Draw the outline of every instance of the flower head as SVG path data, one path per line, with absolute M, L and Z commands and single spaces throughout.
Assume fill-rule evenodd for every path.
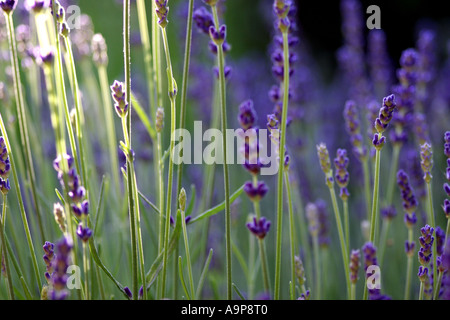
M 255 201 L 259 201 L 267 194 L 268 190 L 269 190 L 267 185 L 262 181 L 258 181 L 257 185 L 254 185 L 253 182 L 247 181 L 244 186 L 244 190 L 250 199 L 250 200 Z
M 8 14 L 15 10 L 16 7 L 18 2 L 17 0 L 0 0 L 0 7 L 4 12 Z
M 103 36 L 99 33 L 97 33 L 92 37 L 91 46 L 93 57 L 93 59 L 94 63 L 98 66 L 105 66 L 108 64 L 108 60 L 107 47 L 106 42 Z
M 381 109 L 380 110 L 378 118 L 375 121 L 375 127 L 378 133 L 382 133 L 385 131 L 389 124 L 392 119 L 394 111 L 396 107 L 395 98 L 393 94 L 391 94 L 383 99 L 383 105 Z
M 433 234 L 434 230 L 434 228 L 428 225 L 424 226 L 426 227 L 421 228 L 421 236 L 419 240 L 421 247 L 419 250 L 418 255 L 419 261 L 422 266 L 428 266 L 431 260 L 432 256 L 432 247 L 434 240 Z
M 168 4 L 168 0 L 154 0 L 156 5 L 156 7 L 155 11 L 158 18 L 158 24 L 159 24 L 161 28 L 165 28 L 167 26 L 168 22 L 167 16 L 168 16 L 169 9 Z
M 85 244 L 91 238 L 92 234 L 92 230 L 91 230 L 87 227 L 83 227 L 82 223 L 79 223 L 77 230 L 77 235 Z
M 245 130 L 249 129 L 254 127 L 255 124 L 257 119 L 257 115 L 255 110 L 253 106 L 253 101 L 251 100 L 247 100 L 242 103 L 239 107 L 239 111 L 238 120 L 242 128 Z
M 271 222 L 264 217 L 259 218 L 253 217 L 253 221 L 248 223 L 246 225 L 250 232 L 252 233 L 260 239 L 264 239 L 266 235 L 269 231 L 270 230 Z
M 421 145 L 421 150 L 420 154 L 421 158 L 421 165 L 424 175 L 423 180 L 424 178 L 425 182 L 430 183 L 430 182 L 432 178 L 431 172 L 433 167 L 433 154 L 431 145 L 428 143 L 423 143 L 425 144 Z
M 403 207 L 405 211 L 409 214 L 411 214 L 416 210 L 418 203 L 414 193 L 414 191 L 411 186 L 409 181 L 409 177 L 403 170 L 399 170 L 397 174 L 397 183 L 400 189 L 402 198 L 403 200 Z
M 360 251 L 359 249 L 357 250 L 352 250 L 350 257 L 350 262 L 349 266 L 350 270 L 350 281 L 355 285 L 358 279 L 358 273 L 360 265 L 360 260 L 361 254 L 360 256 Z
M 114 106 L 119 117 L 124 117 L 127 115 L 128 111 L 128 103 L 125 90 L 125 84 L 116 80 L 111 87 L 112 95 L 114 102 L 115 100 L 115 104 Z
M 193 14 L 193 19 L 195 22 L 199 30 L 205 34 L 209 34 L 209 28 L 214 25 L 213 17 L 211 13 L 205 7 L 201 7 L 197 9 L 196 9 Z

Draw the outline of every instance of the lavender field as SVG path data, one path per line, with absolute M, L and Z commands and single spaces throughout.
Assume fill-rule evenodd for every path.
M 316 21 L 314 7 L 301 0 L 100 0 L 0 0 L 0 260 L 0 300 L 450 300 L 450 17 L 421 15 L 419 1 L 413 1 L 406 14 L 418 14 L 416 21 L 395 15 L 393 6 L 369 5 L 363 0 L 341 0 L 334 5 L 337 19 Z M 337 48 L 327 47 L 327 40 L 339 33 Z

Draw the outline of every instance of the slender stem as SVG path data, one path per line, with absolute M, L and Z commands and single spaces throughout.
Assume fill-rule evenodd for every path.
M 352 283 L 351 286 L 351 291 L 350 300 L 355 300 L 356 298 L 356 284 Z
M 379 189 L 380 169 L 380 165 L 381 151 L 379 150 L 376 151 L 375 165 L 374 188 L 373 195 L 372 208 L 372 212 L 370 228 L 370 236 L 369 241 L 373 243 L 374 245 L 375 238 L 375 234 L 376 226 L 378 218 L 378 211 Z
M 319 260 L 319 244 L 318 237 L 317 235 L 313 237 L 313 247 L 314 253 L 315 273 L 315 294 L 316 300 L 320 300 L 321 298 L 321 286 L 322 288 L 321 281 L 321 270 Z
M 7 201 L 7 197 L 4 193 L 3 196 L 2 215 L 0 218 L 0 232 L 1 240 L 4 256 L 5 267 L 7 275 L 6 276 L 7 278 L 8 290 L 10 297 L 11 300 L 15 300 L 14 291 L 12 281 L 11 272 L 10 268 L 6 242 L 4 223 L 2 220 L 5 221 L 6 213 Z M 0 254 L 0 258 L 1 260 L 1 256 Z
M 258 242 L 260 258 L 261 262 L 264 287 L 266 293 L 270 293 L 270 284 L 267 257 L 265 248 L 264 239 L 262 239 L 258 238 Z M 260 205 L 259 201 L 253 201 L 253 203 L 255 214 L 258 220 L 261 218 L 261 214 Z M 256 186 L 258 183 L 258 179 L 256 175 L 254 175 L 253 178 L 253 184 Z
M 40 273 L 39 270 L 35 252 L 32 238 L 26 214 L 21 191 L 17 174 L 15 167 L 14 155 L 13 155 L 9 141 L 8 136 L 1 112 L 0 114 L 0 125 L 1 129 L 5 142 L 6 147 L 9 155 L 11 167 L 11 171 L 13 175 L 13 178 L 16 192 L 20 209 L 22 221 L 25 231 L 27 239 L 29 249 L 34 271 L 40 293 L 42 289 Z
M 25 109 L 25 101 L 23 96 L 20 72 L 19 68 L 14 26 L 12 13 L 5 14 L 7 25 L 11 56 L 11 62 L 13 73 L 14 87 L 17 110 L 17 113 L 19 125 L 20 138 L 21 144 L 24 150 L 26 166 L 29 180 L 30 180 L 30 187 L 38 221 L 40 234 L 42 240 L 45 239 L 45 233 L 41 218 L 41 214 L 37 197 L 36 186 L 36 178 L 34 170 L 33 160 L 31 154 L 31 149 L 29 139 L 27 120 Z
M 330 186 L 329 188 L 333 206 L 333 208 L 337 225 L 341 248 L 341 252 L 343 260 L 344 265 L 344 269 L 346 277 L 347 285 L 347 291 L 349 297 L 350 295 L 350 283 L 349 262 L 348 264 L 349 255 L 348 257 L 345 241 L 345 237 L 342 225 L 339 209 L 335 192 L 333 186 Z
M 166 57 L 168 81 L 168 85 L 171 108 L 171 134 L 169 154 L 169 160 L 168 177 L 166 201 L 166 215 L 164 239 L 163 273 L 162 274 L 162 297 L 165 297 L 166 275 L 167 271 L 168 249 L 167 251 L 169 240 L 169 234 L 172 199 L 173 174 L 174 168 L 173 157 L 173 153 L 175 142 L 173 135 L 176 129 L 176 85 L 174 82 L 171 60 L 166 29 L 161 27 L 161 32 L 163 40 Z
M 420 284 L 419 299 L 419 300 L 423 300 L 424 296 L 424 284 L 421 280 Z
M 87 247 L 86 243 L 83 242 L 82 246 L 83 248 L 83 264 L 85 279 L 84 278 L 85 284 L 85 299 L 88 300 L 90 299 L 88 275 L 89 273 L 89 265 L 87 253 Z
M 275 301 L 280 299 L 281 265 L 282 237 L 282 226 L 283 204 L 283 195 L 284 155 L 286 140 L 286 127 L 289 98 L 289 55 L 288 32 L 284 30 L 283 34 L 284 71 L 283 96 L 283 102 L 281 126 L 280 148 L 279 151 L 280 160 L 278 178 L 277 206 L 277 210 L 276 255 L 275 284 L 274 297 Z
M 133 159 L 130 159 L 131 155 L 128 155 L 127 160 L 127 164 L 128 200 L 130 220 L 130 225 L 132 253 L 132 260 L 133 298 L 137 301 L 139 288 L 138 285 L 138 251 L 140 254 L 142 250 L 138 250 L 138 243 L 137 242 L 141 243 L 141 238 L 138 239 L 138 232 L 136 229 L 138 225 L 138 219 L 137 215 L 139 214 L 138 204 L 135 197 L 136 184 Z M 128 151 L 131 152 L 131 61 L 130 38 L 130 0 L 124 0 L 123 5 L 123 35 L 124 57 L 125 80 L 126 88 L 126 96 L 128 99 L 129 106 L 126 118 L 122 118 L 122 124 L 124 137 Z M 141 280 L 145 283 L 145 273 L 143 256 L 141 255 L 140 264 L 141 274 Z M 146 290 L 143 290 L 145 295 Z
M 185 127 L 186 117 L 187 92 L 188 84 L 188 80 L 190 61 L 191 52 L 192 28 L 192 19 L 194 3 L 194 0 L 190 0 L 189 5 L 187 21 L 186 34 L 185 48 L 183 70 L 182 82 L 181 95 L 181 101 L 179 115 L 179 128 L 182 129 Z M 183 163 L 178 164 L 177 177 L 177 195 L 180 192 L 183 172 Z
M 363 164 L 364 184 L 364 189 L 366 201 L 367 216 L 367 220 L 370 221 L 371 215 L 371 211 L 372 203 L 371 205 L 370 186 L 370 178 L 369 163 L 369 159 L 368 157 L 361 163 Z
M 226 132 L 227 124 L 226 101 L 226 87 L 224 70 L 225 64 L 223 45 L 217 46 L 218 52 L 217 56 L 219 72 L 220 103 L 221 109 L 221 124 L 223 135 L 222 133 L 223 162 L 224 187 L 225 193 L 225 225 L 226 259 L 227 289 L 227 299 L 232 300 L 232 275 L 231 228 L 231 213 L 229 196 L 230 198 L 230 188 L 228 167 L 227 160 L 227 137 Z M 215 28 L 219 31 L 219 20 L 216 6 L 212 6 L 212 8 L 215 24 Z
M 350 251 L 350 233 L 349 218 L 348 201 L 347 199 L 343 199 L 343 203 L 344 219 L 345 236 L 346 240 L 346 248 L 348 254 Z
M 410 292 L 412 275 L 412 262 L 413 264 L 412 256 L 408 256 L 407 259 L 406 281 L 404 297 L 405 300 L 409 300 L 410 296 Z M 408 228 L 408 240 L 410 244 L 413 240 L 413 230 L 412 228 Z
M 436 229 L 434 210 L 432 194 L 432 190 L 431 181 L 426 183 L 427 184 L 428 210 L 428 218 L 432 227 L 434 228 L 434 234 Z M 436 279 L 435 281 L 437 281 L 437 267 L 436 261 L 437 257 L 437 243 L 436 239 L 433 243 L 432 252 L 433 250 L 433 279 Z
M 295 226 L 293 213 L 292 198 L 289 177 L 289 173 L 287 169 L 284 172 L 284 177 L 287 196 L 288 200 L 289 220 L 289 225 L 290 233 L 289 231 L 290 240 L 290 244 L 291 266 L 291 291 L 290 289 L 291 300 L 294 300 L 295 292 L 295 282 L 296 278 L 295 271 L 295 249 L 294 228 Z
M 185 213 L 182 209 L 181 213 L 182 215 L 182 224 L 183 234 L 185 246 L 186 255 L 188 271 L 190 288 L 191 290 L 191 295 L 192 299 L 195 299 L 194 282 L 193 280 L 192 267 L 190 255 L 189 246 L 188 236 L 187 231 L 185 219 Z

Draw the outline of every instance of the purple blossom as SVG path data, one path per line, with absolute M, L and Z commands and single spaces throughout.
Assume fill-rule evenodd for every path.
M 0 7 L 4 12 L 8 14 L 15 10 L 16 7 L 18 2 L 17 0 L 0 0 Z
M 201 7 L 197 9 L 196 9 L 193 14 L 193 20 L 195 21 L 196 25 L 200 32 L 204 32 L 203 33 L 208 35 L 209 33 L 209 28 L 214 25 L 213 17 L 211 13 L 205 7 Z
M 350 255 L 350 262 L 349 266 L 350 270 L 350 281 L 355 285 L 358 280 L 358 274 L 360 265 L 360 261 L 361 255 L 360 256 L 360 251 L 359 249 L 357 250 L 352 250 L 352 251 Z
M 270 230 L 271 222 L 264 217 L 262 217 L 258 219 L 257 217 L 253 217 L 253 221 L 246 224 L 247 227 L 251 233 L 252 233 L 260 239 L 264 239 L 266 235 L 269 231 Z
M 257 115 L 255 110 L 253 106 L 253 101 L 251 100 L 247 100 L 242 103 L 239 107 L 239 111 L 238 120 L 242 128 L 245 130 L 252 128 L 253 128 L 257 120 Z
M 76 230 L 77 235 L 84 243 L 88 242 L 92 235 L 92 230 L 91 230 L 87 227 L 83 227 L 82 223 L 81 222 L 78 226 L 77 231 Z
M 268 188 L 266 184 L 262 181 L 258 181 L 257 185 L 256 186 L 250 181 L 249 181 L 244 184 L 244 190 L 249 198 L 253 201 L 260 201 L 267 193 L 269 189 Z
M 391 205 L 390 206 L 384 207 L 380 210 L 380 213 L 383 219 L 392 220 L 397 214 L 397 212 L 395 206 Z
M 428 266 L 431 260 L 432 256 L 432 247 L 434 240 L 433 234 L 434 230 L 435 229 L 428 225 L 424 226 L 426 227 L 421 228 L 421 236 L 419 240 L 421 247 L 419 250 L 418 255 L 419 261 L 422 266 Z
M 347 151 L 344 149 L 338 149 L 336 159 L 335 157 L 334 162 L 336 169 L 335 179 L 337 183 L 341 189 L 341 197 L 346 198 L 348 198 L 348 192 L 346 188 L 348 184 L 349 180 L 349 174 L 347 168 L 349 162 L 349 158 L 347 156 Z
M 405 211 L 409 214 L 411 214 L 416 210 L 418 203 L 414 193 L 414 191 L 411 186 L 409 181 L 409 177 L 403 170 L 399 170 L 397 174 L 397 183 L 400 189 L 403 202 L 403 207 Z
M 428 143 L 423 143 L 425 144 L 421 145 L 421 150 L 420 154 L 421 158 L 421 167 L 424 174 L 423 180 L 424 179 L 429 184 L 432 178 L 431 172 L 433 167 L 433 154 L 431 145 Z

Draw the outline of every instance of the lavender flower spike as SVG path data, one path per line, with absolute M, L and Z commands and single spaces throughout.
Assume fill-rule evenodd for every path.
M 154 0 L 156 5 L 156 7 L 155 11 L 158 18 L 158 24 L 159 24 L 161 28 L 165 28 L 167 26 L 168 22 L 167 18 L 169 10 L 168 4 L 168 0 Z
M 128 104 L 125 89 L 125 84 L 116 80 L 111 87 L 112 95 L 114 102 L 115 100 L 115 104 L 114 106 L 118 115 L 122 118 L 127 116 L 128 110 Z
M 426 227 L 421 228 L 421 235 L 422 235 L 419 239 L 419 240 L 421 247 L 418 253 L 418 255 L 419 261 L 422 266 L 428 266 L 431 260 L 432 256 L 432 247 L 434 240 L 433 234 L 434 230 L 435 229 L 428 225 L 424 226 Z
M 347 151 L 344 149 L 338 149 L 336 158 L 334 159 L 334 163 L 336 168 L 336 172 L 335 177 L 337 183 L 341 189 L 340 193 L 340 197 L 344 200 L 348 199 L 349 195 L 348 191 L 347 186 L 349 182 L 349 174 L 347 168 L 349 162 L 349 158 L 347 156 Z
M 403 207 L 406 212 L 410 215 L 416 210 L 418 203 L 413 190 L 410 184 L 408 175 L 402 170 L 399 170 L 397 174 L 397 183 L 400 189 L 403 201 Z
M 244 190 L 250 199 L 250 200 L 255 201 L 259 201 L 265 196 L 269 189 L 268 188 L 266 184 L 262 181 L 258 181 L 257 185 L 255 186 L 251 181 L 247 181 L 244 186 Z
M 360 266 L 360 250 L 352 250 L 350 257 L 350 279 L 353 284 L 357 284 L 356 283 L 358 280 L 358 273 Z
M 381 109 L 380 108 L 379 116 L 375 121 L 375 127 L 378 133 L 382 133 L 385 131 L 393 117 L 393 113 L 396 107 L 395 98 L 393 94 L 391 94 L 383 99 L 383 105 Z

